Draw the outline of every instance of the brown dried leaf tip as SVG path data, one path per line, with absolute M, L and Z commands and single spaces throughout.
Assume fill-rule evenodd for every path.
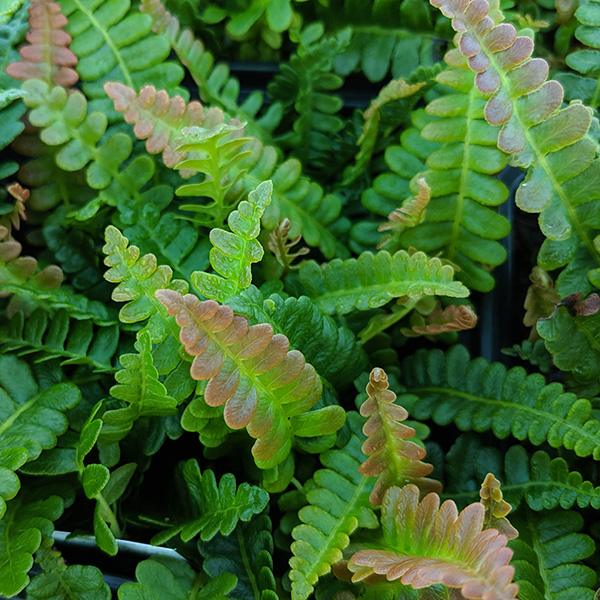
M 426 456 L 426 450 L 414 442 L 406 441 L 416 433 L 414 429 L 401 423 L 408 417 L 407 411 L 401 406 L 394 403 L 396 396 L 389 388 L 387 375 L 383 369 L 376 368 L 371 371 L 369 382 L 366 389 L 369 398 L 360 407 L 360 414 L 365 417 L 369 417 L 363 428 L 363 433 L 368 436 L 362 447 L 362 451 L 369 457 L 358 469 L 364 476 L 379 477 L 370 496 L 370 502 L 376 506 L 381 504 L 385 493 L 391 486 L 414 483 L 424 491 L 441 491 L 441 483 L 425 477 L 433 471 L 433 466 L 420 461 Z
M 543 269 L 537 266 L 534 266 L 529 277 L 531 284 L 528 289 L 524 303 L 524 307 L 526 311 L 523 320 L 524 325 L 531 328 L 530 334 L 528 340 L 533 342 L 539 339 L 536 328 L 536 324 L 539 319 L 549 318 L 555 312 L 557 303 L 561 300 L 551 276 Z
M 424 178 L 419 178 L 417 181 L 419 189 L 418 193 L 415 197 L 408 200 L 399 208 L 394 210 L 388 217 L 388 221 L 379 227 L 378 231 L 396 230 L 401 231 L 406 228 L 411 228 L 420 224 L 425 219 L 425 211 L 431 199 L 431 190 Z
M 284 419 L 288 412 L 299 414 L 310 409 L 320 398 L 322 387 L 321 381 L 312 365 L 306 363 L 303 355 L 297 350 L 289 351 L 289 340 L 282 334 L 274 334 L 270 324 L 249 325 L 247 318 L 234 314 L 231 308 L 211 300 L 201 301 L 192 294 L 182 295 L 175 291 L 163 289 L 155 291 L 156 296 L 181 328 L 180 339 L 188 354 L 195 357 L 190 370 L 192 378 L 199 380 L 209 380 L 203 396 L 207 404 L 214 407 L 225 404 L 224 417 L 228 426 L 234 429 L 247 428 L 249 434 L 257 439 L 251 452 L 257 461 L 266 461 L 279 452 L 287 456 L 291 447 L 291 433 Z
M 201 103 L 195 100 L 187 104 L 181 96 L 170 97 L 165 90 L 157 90 L 151 85 L 144 86 L 139 93 L 125 85 L 118 82 L 109 82 L 104 85 L 105 92 L 114 102 L 115 110 L 124 114 L 124 119 L 127 123 L 134 124 L 134 134 L 139 139 L 146 139 L 146 150 L 152 154 L 163 153 L 162 160 L 167 167 L 172 168 L 187 157 L 188 153 L 174 150 L 182 133 L 182 128 L 197 126 L 201 126 L 209 129 L 224 121 L 224 113 L 218 108 L 210 108 L 205 111 Z M 180 175 L 185 178 L 192 176 L 196 172 L 191 170 L 180 170 Z
M 310 250 L 306 247 L 301 247 L 294 250 L 293 248 L 301 241 L 301 234 L 294 237 L 289 237 L 290 232 L 292 225 L 291 221 L 287 217 L 280 221 L 273 231 L 269 234 L 268 246 L 275 256 L 278 262 L 286 271 L 297 269 L 300 265 L 294 265 L 292 264 L 295 259 L 308 254 Z
M 12 77 L 19 80 L 40 79 L 44 81 L 51 87 L 58 85 L 67 88 L 75 84 L 78 80 L 78 74 L 73 68 L 77 63 L 77 57 L 68 47 L 71 41 L 71 36 L 63 29 L 68 23 L 67 19 L 61 12 L 61 8 L 58 3 L 46 0 L 31 0 L 29 11 L 29 21 L 30 29 L 26 35 L 29 44 L 22 47 L 19 52 L 23 60 L 7 65 L 6 72 Z
M 10 237 L 11 228 L 18 230 L 20 229 L 21 220 L 26 220 L 26 209 L 25 204 L 29 198 L 30 192 L 28 189 L 24 188 L 18 183 L 12 183 L 6 187 L 8 193 L 16 200 L 15 205 L 12 211 L 0 217 L 0 224 L 8 229 L 8 236 Z
M 485 509 L 484 529 L 493 528 L 497 530 L 509 540 L 518 537 L 518 532 L 510 523 L 506 517 L 512 508 L 510 504 L 503 499 L 500 483 L 492 473 L 488 473 L 482 484 L 480 491 L 481 502 Z
M 477 315 L 469 305 L 466 304 L 462 305 L 450 305 L 443 309 L 439 306 L 428 315 L 426 320 L 416 313 L 415 318 L 423 322 L 413 324 L 411 329 L 406 332 L 403 328 L 402 332 L 409 337 L 415 337 L 410 334 L 425 335 L 438 335 L 442 333 L 472 329 L 477 325 Z

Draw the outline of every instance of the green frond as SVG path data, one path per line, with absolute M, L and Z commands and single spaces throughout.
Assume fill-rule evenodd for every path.
M 29 572 L 34 562 L 33 556 L 42 544 L 43 537 L 52 535 L 54 528 L 54 522 L 62 515 L 64 507 L 63 499 L 56 495 L 46 495 L 42 497 L 34 491 L 35 485 L 30 489 L 24 490 L 17 499 L 11 501 L 6 515 L 0 521 L 0 594 L 10 598 L 23 590 L 30 582 Z
M 249 434 L 257 439 L 251 451 L 258 466 L 263 469 L 270 469 L 282 463 L 288 458 L 295 438 L 310 438 L 335 433 L 343 424 L 346 412 L 339 406 L 330 406 L 310 411 L 321 396 L 322 384 L 312 365 L 306 363 L 304 356 L 296 350 L 289 351 L 289 342 L 283 334 L 274 335 L 272 327 L 265 323 L 249 326 L 247 319 L 234 314 L 231 308 L 210 300 L 201 303 L 197 297 L 191 294 L 182 295 L 172 290 L 158 290 L 156 295 L 181 327 L 180 337 L 187 353 L 195 357 L 191 369 L 192 379 L 209 381 L 204 394 L 207 404 L 214 406 L 225 405 L 224 416 L 226 424 L 233 429 L 247 428 Z
M 361 344 L 357 340 L 351 330 L 346 327 L 339 327 L 332 317 L 323 314 L 307 296 L 283 298 L 275 293 L 265 299 L 256 287 L 252 286 L 236 297 L 227 301 L 236 313 L 246 317 L 251 324 L 268 323 L 272 326 L 275 333 L 281 333 L 289 339 L 291 348 L 299 350 L 314 367 L 321 378 L 335 388 L 351 383 L 366 366 L 366 356 Z
M 541 373 L 549 373 L 552 363 L 552 357 L 546 348 L 543 340 L 539 339 L 532 344 L 530 341 L 526 340 L 519 344 L 515 344 L 511 347 L 502 349 L 502 353 L 509 356 L 518 356 L 521 360 L 526 361 L 537 368 Z
M 281 109 L 277 103 L 271 104 L 261 117 L 257 116 L 263 105 L 263 98 L 261 93 L 257 91 L 250 94 L 246 100 L 240 102 L 240 85 L 238 79 L 230 75 L 229 65 L 223 62 L 215 64 L 215 57 L 189 29 L 181 29 L 179 20 L 167 10 L 161 0 L 142 0 L 140 10 L 152 17 L 154 30 L 167 39 L 182 64 L 186 67 L 197 86 L 201 99 L 212 106 L 220 107 L 231 117 L 237 118 L 248 124 L 247 129 L 250 134 L 270 143 L 273 131 L 281 119 Z
M 44 390 L 40 389 L 28 365 L 14 356 L 6 355 L 0 357 L 0 519 L 6 510 L 6 502 L 16 495 L 20 487 L 15 471 L 26 462 L 37 459 L 43 450 L 52 448 L 56 445 L 58 436 L 62 435 L 68 429 L 68 421 L 63 412 L 77 405 L 81 396 L 77 386 L 67 383 L 60 383 Z
M 203 569 L 212 579 L 223 573 L 229 573 L 237 576 L 237 586 L 228 595 L 229 600 L 279 600 L 276 591 L 276 583 L 273 573 L 273 559 L 274 547 L 271 531 L 272 527 L 270 518 L 265 513 L 253 518 L 248 522 L 240 522 L 229 536 L 218 534 L 209 542 L 203 541 L 198 541 L 198 548 L 203 558 Z
M 437 258 L 429 258 L 422 252 L 417 252 L 411 255 L 401 250 L 392 255 L 385 251 L 380 251 L 375 254 L 368 252 L 361 254 L 358 259 L 351 258 L 344 261 L 339 259 L 320 265 L 313 261 L 303 263 L 299 271 L 300 280 L 313 302 L 326 314 L 338 313 L 343 314 L 350 312 L 354 309 L 365 310 L 385 305 L 393 299 L 405 296 L 416 299 L 426 295 L 443 295 L 453 297 L 466 297 L 469 292 L 461 283 L 453 280 L 454 271 L 451 266 L 445 265 Z
M 199 440 L 202 445 L 208 448 L 214 448 L 220 446 L 232 431 L 224 421 L 224 406 L 213 407 L 207 404 L 204 398 L 204 390 L 206 386 L 206 382 L 199 382 L 197 392 L 187 405 L 181 418 L 181 425 L 184 430 L 190 432 L 198 433 Z
M 118 501 L 125 491 L 137 467 L 137 463 L 125 463 L 111 472 L 105 465 L 97 463 L 85 464 L 85 460 L 96 444 L 100 436 L 103 425 L 102 419 L 97 416 L 103 403 L 98 402 L 91 411 L 82 429 L 74 451 L 74 468 L 78 473 L 80 482 L 86 497 L 91 500 L 95 500 L 93 522 L 95 541 L 99 548 L 111 556 L 116 555 L 118 550 L 116 539 L 121 537 L 121 530 L 112 506 Z
M 491 429 L 496 437 L 503 439 L 510 435 L 520 440 L 528 439 L 534 446 L 548 442 L 552 447 L 563 447 L 580 456 L 593 456 L 595 460 L 600 460 L 600 422 L 591 417 L 592 408 L 590 402 L 564 390 L 560 383 L 547 384 L 542 374 L 527 375 L 523 368 L 517 367 L 507 370 L 501 363 L 490 363 L 483 358 L 477 358 L 471 361 L 467 349 L 458 345 L 444 353 L 440 350 L 420 350 L 402 362 L 402 383 L 407 387 L 407 394 L 399 397 L 399 403 L 407 408 L 413 418 L 420 420 L 433 418 L 436 423 L 444 425 L 454 422 L 460 430 L 483 432 Z
M 515 508 L 519 506 L 523 497 L 531 510 L 539 511 L 557 508 L 567 509 L 576 505 L 580 508 L 591 507 L 600 509 L 600 488 L 589 481 L 585 481 L 580 473 L 574 470 L 570 471 L 567 462 L 562 458 L 551 458 L 546 451 L 539 450 L 529 456 L 526 449 L 519 445 L 511 446 L 502 456 L 497 450 L 483 446 L 479 438 L 471 434 L 463 434 L 457 439 L 446 456 L 445 476 L 446 480 L 444 498 L 451 498 L 461 505 L 478 500 L 478 486 L 485 473 L 493 472 L 502 482 L 502 491 L 505 497 Z
M 104 95 L 103 84 L 107 81 L 121 81 L 130 87 L 138 89 L 152 80 L 158 87 L 173 91 L 177 90 L 184 74 L 182 67 L 174 62 L 167 60 L 171 49 L 167 40 L 152 33 L 152 19 L 131 6 L 130 0 L 123 0 L 114 5 L 108 0 L 61 0 L 61 7 L 68 20 L 67 31 L 73 39 L 70 48 L 79 59 L 76 68 L 83 84 L 82 88 L 87 97 L 91 99 L 92 109 L 111 115 L 111 101 Z
M 115 378 L 118 383 L 110 388 L 110 394 L 114 397 L 127 403 L 127 407 L 107 411 L 102 418 L 104 425 L 102 434 L 104 442 L 109 441 L 116 442 L 128 433 L 136 419 L 145 416 L 164 416 L 175 414 L 177 410 L 177 400 L 168 395 L 164 384 L 159 380 L 158 373 L 153 363 L 151 338 L 149 331 L 139 334 L 135 344 L 136 354 L 124 354 L 119 357 L 119 361 L 124 368 L 116 373 Z
M 563 511 L 559 510 L 548 513 L 533 513 L 524 509 L 513 520 L 520 533 L 519 538 L 508 543 L 515 554 L 511 563 L 515 570 L 515 580 L 519 587 L 519 600 L 558 600 L 562 598 L 577 598 L 577 600 L 594 600 L 597 583 L 597 576 L 591 568 L 580 562 L 594 553 L 595 549 L 594 541 L 587 535 L 579 533 L 585 523 L 582 515 L 573 511 Z
M 155 297 L 155 291 L 164 288 L 187 292 L 188 286 L 184 281 L 172 279 L 172 269 L 165 265 L 158 265 L 155 256 L 150 254 L 140 257 L 140 251 L 137 246 L 129 245 L 129 241 L 115 226 L 108 226 L 105 232 L 106 243 L 102 251 L 106 254 L 105 263 L 109 268 L 104 277 L 112 283 L 119 284 L 112 294 L 112 299 L 117 302 L 126 302 L 119 312 L 119 319 L 125 323 L 138 323 L 148 320 L 141 332 L 148 331 L 152 343 L 159 344 L 168 340 L 166 352 L 171 348 L 176 348 L 179 343 L 178 328 L 174 320 L 168 316 L 163 306 Z M 175 356 L 175 362 L 166 372 L 169 372 L 176 366 L 178 360 Z M 162 373 L 166 371 L 158 370 Z
M 307 505 L 299 510 L 298 515 L 301 523 L 292 530 L 293 542 L 291 546 L 293 556 L 290 560 L 292 588 L 292 600 L 304 600 L 310 596 L 319 578 L 330 572 L 332 565 L 342 560 L 344 550 L 350 543 L 349 537 L 358 527 L 375 528 L 379 525 L 376 514 L 371 510 L 369 499 L 374 480 L 362 476 L 359 471 L 360 465 L 366 458 L 361 450 L 362 436 L 358 433 L 362 421 L 356 413 L 349 413 L 349 419 L 353 432 L 344 448 L 325 451 L 320 458 L 324 468 L 316 471 L 312 479 L 305 484 Z
M 570 100 L 577 97 L 593 108 L 597 108 L 600 102 L 600 70 L 599 66 L 600 58 L 600 3 L 596 0 L 592 0 L 580 5 L 575 12 L 575 17 L 580 24 L 575 31 L 575 38 L 585 46 L 585 48 L 576 50 L 567 55 L 566 64 L 581 75 L 567 72 L 560 73 L 559 80 L 565 87 L 566 96 Z M 576 89 L 576 95 L 570 91 Z
M 484 116 L 490 125 L 499 126 L 498 147 L 512 156 L 512 164 L 530 169 L 516 193 L 516 203 L 524 212 L 539 213 L 539 225 L 547 240 L 540 250 L 539 263 L 545 270 L 553 270 L 566 265 L 573 260 L 579 248 L 587 255 L 586 269 L 594 287 L 600 280 L 600 254 L 594 245 L 597 201 L 600 193 L 600 161 L 596 159 L 599 132 L 597 121 L 593 121 L 593 110 L 576 101 L 562 109 L 564 90 L 556 80 L 547 81 L 549 66 L 543 58 L 531 58 L 534 45 L 532 38 L 517 35 L 513 25 L 503 24 L 482 28 L 478 25 L 490 9 L 487 1 L 474 5 L 478 9 L 468 10 L 472 3 L 462 3 L 455 0 L 431 0 L 452 22 L 453 27 L 459 34 L 456 38 L 458 49 L 468 60 L 469 67 L 476 72 L 475 85 L 485 97 L 491 96 L 484 109 Z M 557 281 L 560 296 L 576 291 L 589 292 L 589 286 L 581 276 L 579 281 Z
M 212 470 L 205 470 L 202 474 L 196 459 L 190 459 L 183 465 L 183 475 L 193 507 L 194 514 L 183 522 L 154 536 L 152 543 L 159 546 L 178 534 L 185 543 L 198 536 L 203 541 L 212 540 L 219 532 L 225 536 L 230 536 L 240 521 L 248 521 L 264 509 L 269 499 L 268 493 L 263 489 L 244 482 L 237 486 L 235 476 L 229 473 L 222 476 L 218 483 Z
M 67 565 L 59 552 L 52 547 L 54 540 L 50 538 L 45 538 L 42 546 L 36 554 L 36 562 L 41 568 L 43 572 L 33 577 L 27 588 L 27 596 L 32 600 L 72 600 L 75 595 L 91 600 L 111 600 L 111 590 L 105 581 L 101 570 L 95 566 L 87 565 Z
M 432 39 L 425 35 L 421 36 L 419 32 L 430 29 L 433 24 L 432 12 L 426 3 L 414 0 L 405 0 L 401 2 L 386 0 L 370 4 L 358 3 L 354 0 L 328 0 L 319 4 L 317 11 L 319 18 L 325 22 L 326 31 L 334 32 L 343 27 L 351 26 L 353 30 L 352 40 L 349 47 L 336 58 L 335 65 L 336 71 L 345 76 L 360 69 L 371 82 L 382 81 L 390 72 L 393 78 L 408 77 L 418 66 L 432 64 Z
M 550 318 L 538 320 L 537 331 L 543 340 L 547 351 L 551 354 L 554 365 L 563 371 L 570 373 L 578 386 L 588 387 L 595 396 L 599 388 L 600 372 L 600 312 L 587 316 L 572 315 L 566 306 L 560 306 Z
M 299 35 L 300 41 L 296 51 L 290 58 L 289 63 L 281 64 L 279 73 L 275 75 L 268 87 L 269 95 L 283 104 L 285 112 L 290 112 L 293 122 L 292 131 L 278 143 L 290 148 L 295 156 L 306 165 L 310 165 L 313 170 L 319 170 L 328 154 L 333 152 L 332 141 L 339 133 L 344 123 L 337 113 L 342 109 L 343 101 L 341 97 L 333 93 L 342 86 L 344 79 L 332 72 L 334 59 L 347 48 L 351 39 L 351 29 L 346 29 L 329 36 L 323 36 L 323 27 L 319 23 L 305 28 Z
M 409 484 L 403 488 L 393 487 L 388 490 L 383 500 L 381 519 L 383 531 L 383 544 L 378 544 L 376 548 L 360 550 L 350 558 L 349 567 L 354 573 L 352 580 L 356 582 L 363 581 L 374 575 L 384 576 L 388 582 L 398 580 L 417 589 L 437 584 L 459 589 L 465 598 L 481 599 L 514 600 L 520 588 L 512 581 L 514 570 L 509 564 L 512 553 L 506 546 L 507 538 L 495 529 L 484 529 L 485 509 L 480 501 L 469 505 L 459 514 L 454 503 L 448 499 L 441 506 L 438 494 L 431 493 L 419 502 L 419 490 L 415 485 Z
M 211 265 L 217 274 L 197 271 L 192 274 L 192 284 L 204 297 L 224 303 L 240 291 L 247 288 L 252 282 L 251 264 L 260 262 L 264 253 L 263 247 L 257 239 L 260 232 L 260 220 L 266 208 L 271 201 L 273 186 L 271 181 L 265 181 L 248 194 L 248 200 L 243 200 L 234 211 L 229 214 L 228 223 L 230 231 L 215 228 L 210 231 L 210 240 L 213 246 L 209 254 Z
M 22 102 L 17 100 L 25 94 L 17 88 L 19 84 L 5 73 L 6 66 L 20 57 L 16 48 L 28 29 L 27 14 L 26 6 L 22 5 L 12 16 L 9 21 L 0 23 L 0 151 L 5 148 L 24 130 L 24 124 L 21 120 L 26 108 Z M 17 170 L 18 166 L 15 161 L 3 161 L 0 167 L 0 179 L 10 176 Z
M 58 358 L 61 365 L 86 365 L 96 372 L 112 372 L 116 371 L 113 358 L 119 342 L 119 328 L 115 325 L 95 328 L 92 321 L 70 319 L 67 309 L 60 309 L 52 315 L 39 307 L 27 319 L 20 310 L 6 324 L 0 327 L 0 350 L 4 353 L 10 353 L 20 357 L 25 356 L 32 357 L 36 363 Z
M 137 565 L 135 574 L 138 583 L 127 582 L 121 585 L 118 592 L 119 600 L 227 600 L 232 597 L 229 595 L 236 585 L 236 577 L 229 573 L 220 573 L 200 587 L 199 578 L 187 562 L 164 558 L 157 556 L 151 559 L 142 561 Z
M 460 267 L 456 277 L 475 290 L 488 291 L 493 287 L 494 279 L 488 272 L 506 259 L 506 251 L 498 241 L 510 233 L 510 225 L 506 218 L 498 214 L 495 208 L 508 198 L 508 188 L 493 176 L 506 166 L 506 156 L 496 147 L 497 131 L 485 122 L 483 112 L 485 101 L 474 85 L 474 75 L 470 73 L 464 59 L 457 52 L 450 52 L 444 57 L 449 68 L 436 75 L 436 81 L 450 89 L 445 94 L 431 101 L 425 109 L 427 116 L 416 114 L 413 121 L 422 139 L 416 139 L 417 131 L 407 130 L 401 136 L 401 146 L 391 146 L 386 151 L 386 161 L 391 171 L 378 176 L 363 198 L 364 205 L 378 212 L 394 203 L 391 213 L 404 199 L 404 207 L 411 199 L 405 200 L 407 193 L 418 193 L 418 178 L 424 178 L 431 191 L 424 221 L 382 238 L 382 246 L 392 249 L 413 247 L 428 253 L 436 253 Z

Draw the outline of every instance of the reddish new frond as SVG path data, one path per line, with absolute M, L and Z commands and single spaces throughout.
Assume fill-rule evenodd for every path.
M 383 500 L 381 518 L 384 531 L 384 542 L 391 550 L 362 550 L 352 555 L 348 567 L 354 572 L 353 581 L 361 581 L 375 574 L 384 575 L 388 581 L 398 580 L 417 589 L 443 583 L 450 588 L 459 588 L 466 600 L 515 600 L 519 587 L 513 582 L 514 568 L 509 565 L 513 552 L 506 546 L 507 538 L 495 529 L 484 529 L 485 507 L 479 502 L 469 505 L 459 515 L 455 503 L 449 500 L 440 505 L 440 497 L 434 493 L 429 494 L 419 503 L 419 489 L 413 485 L 408 485 L 401 489 L 396 487 L 389 489 Z
M 298 269 L 300 265 L 292 265 L 294 260 L 309 253 L 309 249 L 305 247 L 294 248 L 300 241 L 302 236 L 298 235 L 293 237 L 288 237 L 292 226 L 291 222 L 287 217 L 278 223 L 274 230 L 269 234 L 268 246 L 275 256 L 280 265 L 288 270 Z
M 368 436 L 362 447 L 362 452 L 370 457 L 360 466 L 361 475 L 378 478 L 370 497 L 372 505 L 380 505 L 386 490 L 392 486 L 412 482 L 425 491 L 441 491 L 441 483 L 424 477 L 433 471 L 433 466 L 420 461 L 427 454 L 424 448 L 407 439 L 414 436 L 416 430 L 401 423 L 409 416 L 402 406 L 395 404 L 396 394 L 388 388 L 388 380 L 385 371 L 380 368 L 375 368 L 371 372 L 367 390 L 368 398 L 360 408 L 361 415 L 369 418 L 363 428 L 363 433 Z
M 287 418 L 291 415 L 297 415 L 307 411 L 318 401 L 322 390 L 322 384 L 312 365 L 306 363 L 303 355 L 295 350 L 289 351 L 289 340 L 282 334 L 273 335 L 273 328 L 268 324 L 259 324 L 250 327 L 246 318 L 234 314 L 231 308 L 210 300 L 202 302 L 192 294 L 183 295 L 171 290 L 157 290 L 156 297 L 162 302 L 181 328 L 180 339 L 188 354 L 194 357 L 190 373 L 195 380 L 209 380 L 203 397 L 211 407 L 225 404 L 224 417 L 227 425 L 234 429 L 247 428 L 249 434 L 257 440 L 252 449 L 256 461 L 267 461 L 277 453 L 287 456 L 291 447 L 292 436 Z
M 170 98 L 166 91 L 162 90 L 157 91 L 152 85 L 143 86 L 138 95 L 134 90 L 119 82 L 109 82 L 104 85 L 105 92 L 114 102 L 115 110 L 124 114 L 124 120 L 128 123 L 134 124 L 134 134 L 140 139 L 146 139 L 146 148 L 149 153 L 154 154 L 161 152 L 164 164 L 171 168 L 186 158 L 188 153 L 174 150 L 177 145 L 176 140 L 182 136 L 182 129 L 186 127 L 201 126 L 209 129 L 224 121 L 223 112 L 217 108 L 211 108 L 205 111 L 201 103 L 193 100 L 188 105 L 180 95 Z M 180 172 L 183 177 L 194 175 L 194 171 L 184 170 Z
M 76 83 L 78 79 L 78 74 L 73 68 L 77 63 L 77 57 L 68 47 L 71 41 L 70 35 L 63 30 L 67 23 L 67 19 L 61 12 L 61 8 L 58 3 L 47 0 L 31 0 L 31 5 L 29 9 L 29 19 L 30 29 L 26 35 L 26 39 L 30 43 L 19 50 L 23 61 L 9 64 L 5 71 L 12 77 L 19 80 L 40 79 L 44 81 L 51 87 L 58 85 L 68 88 Z

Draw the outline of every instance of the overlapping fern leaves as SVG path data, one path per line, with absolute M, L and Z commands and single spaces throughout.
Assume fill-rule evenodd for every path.
M 489 125 L 499 126 L 498 148 L 512 155 L 512 163 L 529 169 L 527 175 L 516 194 L 517 205 L 526 212 L 540 213 L 539 225 L 547 239 L 540 250 L 539 265 L 548 270 L 563 267 L 573 260 L 580 247 L 585 254 L 591 283 L 596 285 L 600 255 L 594 245 L 595 204 L 600 164 L 596 158 L 598 126 L 592 119 L 593 111 L 576 101 L 561 109 L 564 93 L 562 86 L 554 80 L 547 81 L 549 67 L 545 60 L 531 57 L 534 43 L 530 38 L 518 35 L 511 24 L 494 25 L 494 21 L 488 16 L 489 6 L 486 1 L 476 4 L 445 0 L 433 0 L 432 4 L 440 9 L 444 15 L 452 19 L 453 28 L 459 33 L 458 48 L 468 60 L 469 67 L 476 72 L 475 85 L 481 93 L 490 98 L 483 113 Z M 577 291 L 588 291 L 589 286 L 584 279 L 568 280 L 568 286 L 577 286 L 569 290 L 559 277 L 558 284 L 561 295 Z
M 437 75 L 436 80 L 453 91 L 429 102 L 425 114 L 414 120 L 417 130 L 409 129 L 401 135 L 402 146 L 390 146 L 386 151 L 386 161 L 392 172 L 382 174 L 374 181 L 373 188 L 364 194 L 363 202 L 368 208 L 386 216 L 411 201 L 410 192 L 417 192 L 415 181 L 409 182 L 415 176 L 423 177 L 430 190 L 431 199 L 420 220 L 396 230 L 387 223 L 379 230 L 392 229 L 382 241 L 390 249 L 415 247 L 429 253 L 441 251 L 442 257 L 461 267 L 456 276 L 466 284 L 478 290 L 486 291 L 493 287 L 493 277 L 487 272 L 505 260 L 506 252 L 499 242 L 511 230 L 508 221 L 493 209 L 508 198 L 508 190 L 504 184 L 491 176 L 506 166 L 506 157 L 496 146 L 497 132 L 483 120 L 484 99 L 474 85 L 474 77 L 466 68 L 465 60 L 455 51 L 449 51 L 445 58 L 448 68 Z

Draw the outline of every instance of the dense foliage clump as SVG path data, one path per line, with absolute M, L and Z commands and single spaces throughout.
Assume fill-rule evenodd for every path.
M 0 596 L 38 600 L 137 599 L 326 600 L 592 600 L 598 597 L 600 478 L 600 209 L 599 107 L 600 99 L 600 3 L 596 0 L 513 2 L 509 0 L 247 0 L 236 2 L 213 0 L 0 0 Z M 138 563 L 130 582 L 114 581 L 102 557 L 118 555 L 127 540 L 152 544 L 158 551 Z M 99 548 L 96 560 L 78 555 L 62 530 Z M 499 336 L 512 348 L 491 347 Z

